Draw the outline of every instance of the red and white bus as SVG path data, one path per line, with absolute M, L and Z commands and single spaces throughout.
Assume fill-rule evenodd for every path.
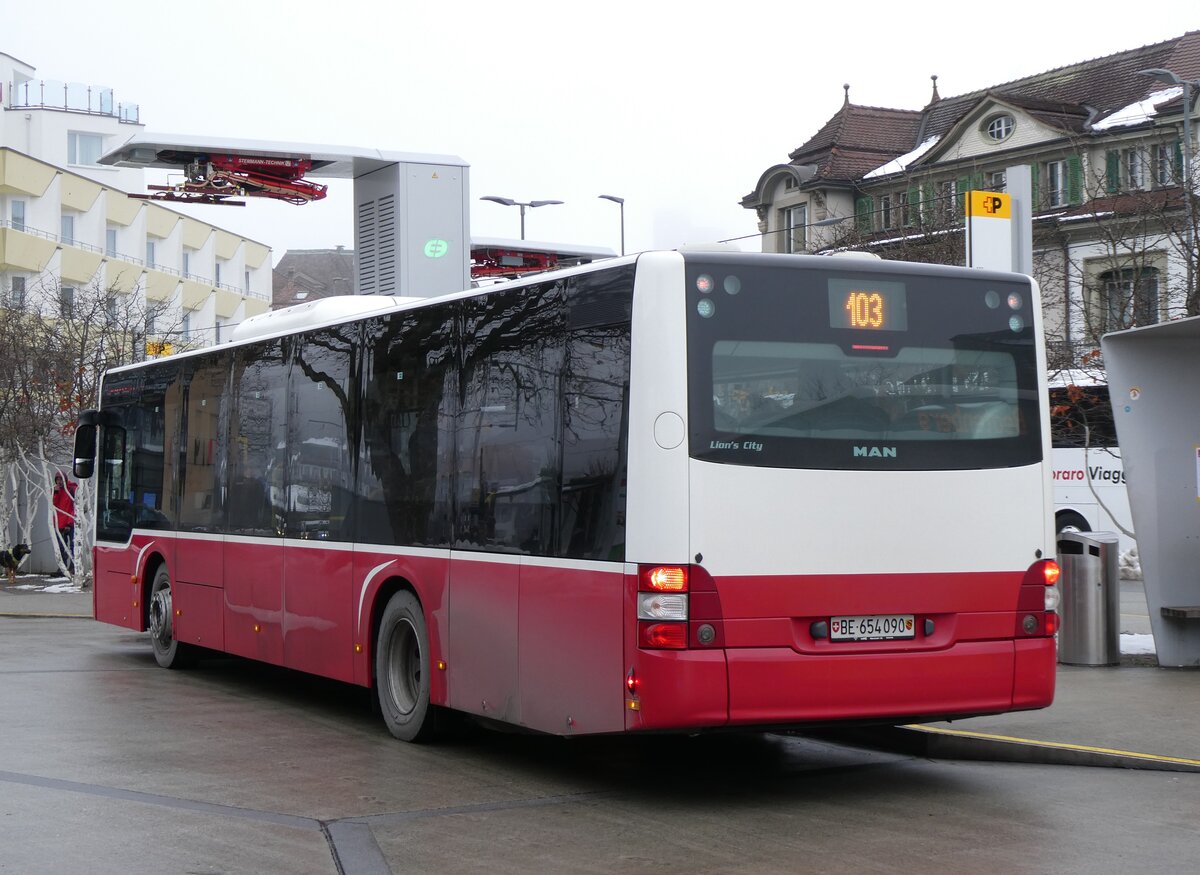
M 98 476 L 94 606 L 96 619 L 148 633 L 159 664 L 177 668 L 207 650 L 230 653 L 373 688 L 390 732 L 409 741 L 430 737 L 447 709 L 553 734 L 915 721 L 1045 707 L 1055 691 L 1056 599 L 1045 366 L 1037 287 L 1026 277 L 982 271 L 868 260 L 687 250 L 642 254 L 432 299 L 359 298 L 306 305 L 256 317 L 227 345 L 114 370 L 103 381 L 101 407 L 80 419 L 75 473 Z
M 1056 531 L 1110 531 L 1118 534 L 1120 552 L 1123 557 L 1136 546 L 1126 482 L 1107 385 L 1084 372 L 1064 372 L 1052 378 L 1050 385 L 1051 430 Z

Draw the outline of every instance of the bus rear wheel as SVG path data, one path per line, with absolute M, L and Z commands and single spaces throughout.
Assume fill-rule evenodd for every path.
M 195 660 L 195 649 L 191 646 L 180 642 L 174 637 L 172 589 L 168 569 L 161 565 L 157 570 L 152 584 L 148 607 L 148 628 L 150 633 L 153 652 L 157 663 L 163 668 L 176 669 L 191 667 Z
M 386 725 L 393 736 L 404 741 L 421 742 L 432 740 L 438 733 L 438 709 L 430 704 L 430 665 L 427 627 L 420 603 L 412 593 L 400 590 L 391 597 L 382 615 L 375 648 L 375 667 L 377 700 Z

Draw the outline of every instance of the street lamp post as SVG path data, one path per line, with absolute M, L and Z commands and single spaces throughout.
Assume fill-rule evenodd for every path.
M 625 237 L 624 214 L 624 199 L 618 196 L 603 194 L 597 197 L 608 200 L 618 204 L 620 208 L 620 223 L 621 255 L 625 255 Z
M 1193 233 L 1194 225 L 1192 172 L 1191 174 L 1192 154 L 1191 129 L 1192 99 L 1192 88 L 1200 83 L 1182 78 L 1172 71 L 1160 68 L 1137 71 L 1141 74 L 1151 76 L 1161 81 L 1182 87 L 1183 107 L 1182 183 L 1181 187 L 1185 203 L 1185 251 L 1187 279 L 1185 306 L 1191 306 L 1194 294 L 1194 272 Z
M 509 198 L 494 196 L 481 196 L 481 200 L 494 202 L 506 206 L 518 206 L 520 209 L 520 239 L 525 240 L 525 213 L 526 207 L 535 208 L 547 205 L 556 205 L 565 203 L 559 200 L 536 200 L 528 202 L 519 202 Z

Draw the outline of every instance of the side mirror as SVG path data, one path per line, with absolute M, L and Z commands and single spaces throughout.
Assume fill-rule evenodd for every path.
M 93 476 L 94 472 L 97 436 L 97 426 L 81 417 L 75 433 L 73 460 L 73 474 L 78 479 L 87 479 Z

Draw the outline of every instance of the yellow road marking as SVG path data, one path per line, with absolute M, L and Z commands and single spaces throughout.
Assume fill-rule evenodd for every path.
M 1067 750 L 1111 755 L 1151 761 L 1196 766 L 1200 767 L 1200 760 L 1159 755 L 1061 742 L 1053 742 L 994 734 L 951 729 L 909 723 L 905 728 L 936 734 L 1026 744 L 1044 748 Z

